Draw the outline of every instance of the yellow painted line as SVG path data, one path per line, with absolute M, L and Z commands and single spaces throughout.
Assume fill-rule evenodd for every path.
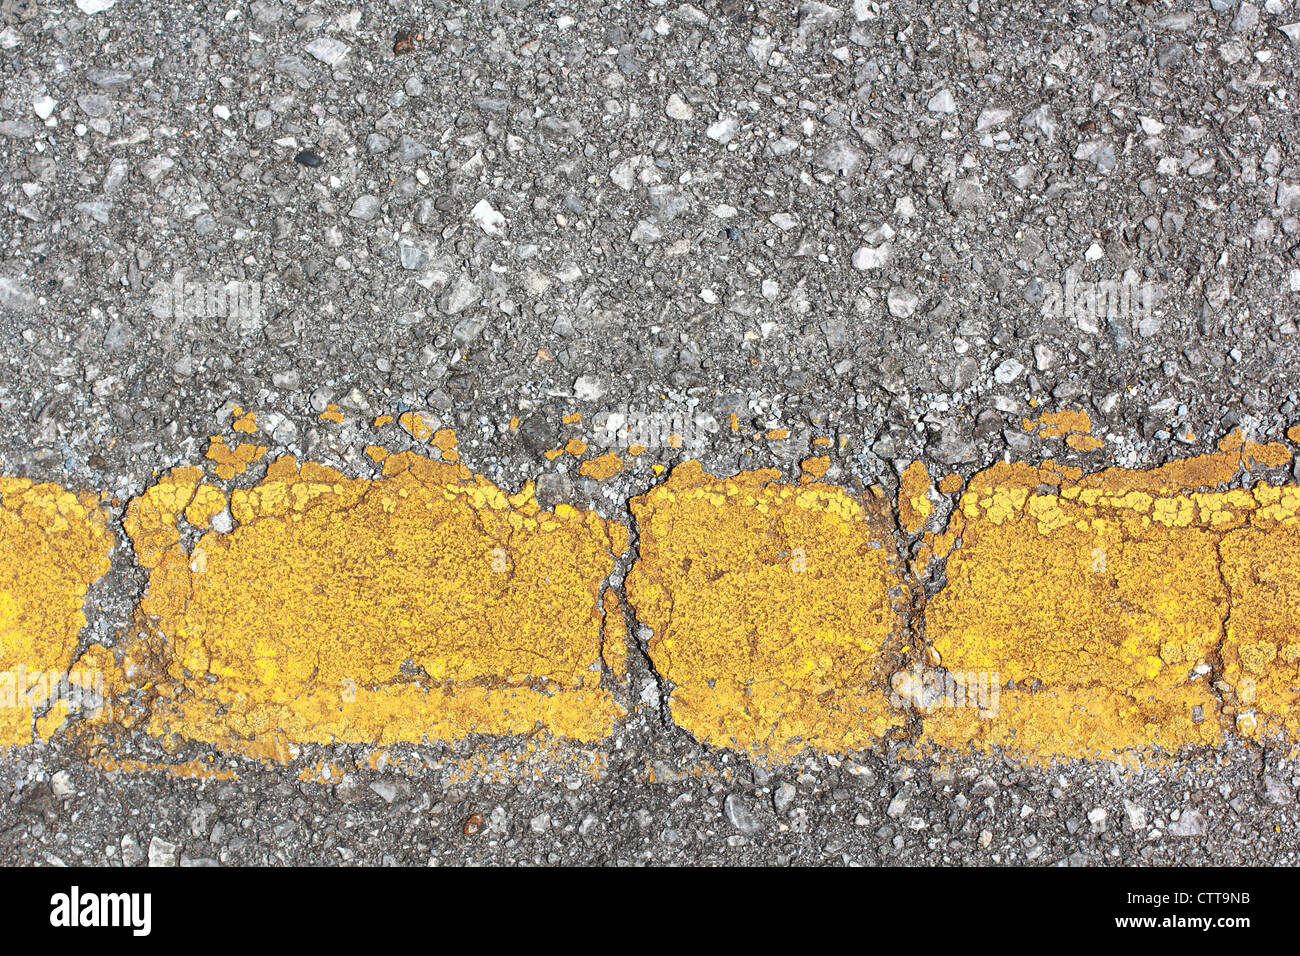
M 90 667 L 102 672 L 112 707 L 98 728 L 139 728 L 168 742 L 189 740 L 268 759 L 286 759 L 299 745 L 340 741 L 385 746 L 489 734 L 599 741 L 627 716 L 630 622 L 649 626 L 649 660 L 669 689 L 672 719 L 702 742 L 782 760 L 808 747 L 840 753 L 903 739 L 924 750 L 1006 750 L 1029 760 L 1157 754 L 1222 743 L 1230 736 L 1300 743 L 1300 488 L 1257 481 L 1249 472 L 1290 462 L 1286 446 L 1251 444 L 1234 432 L 1212 453 L 1143 471 L 1111 467 L 1089 475 L 1060 465 L 997 464 L 964 482 L 949 474 L 937 486 L 921 462 L 904 471 L 896 507 L 876 488 L 857 495 L 821 480 L 829 460 L 808 459 L 797 484 L 768 469 L 720 479 L 688 461 L 631 504 L 639 546 L 622 592 L 607 584 L 628 544 L 628 527 L 564 504 L 545 511 L 527 487 L 513 495 L 456 463 L 371 448 L 382 475 L 353 479 L 322 465 L 279 458 L 255 486 L 228 490 L 231 463 L 255 460 L 255 447 L 164 474 L 127 506 L 123 525 L 148 580 L 133 633 L 73 661 L 88 585 L 107 571 L 112 538 L 97 498 L 19 479 L 0 479 L 0 665 L 38 673 Z M 62 725 L 66 708 L 35 720 L 50 694 L 39 691 L 0 711 L 0 744 L 23 744 Z M 920 584 L 940 573 L 945 584 L 926 599 Z M 433 440 L 446 458 L 456 439 L 440 432 Z
M 975 477 L 961 498 L 947 532 L 962 543 L 946 559 L 947 584 L 925 608 L 925 634 L 945 670 L 962 675 L 996 674 L 1002 687 L 996 709 L 941 704 L 924 715 L 922 743 L 928 747 L 1001 747 L 1033 757 L 1113 756 L 1127 750 L 1174 752 L 1185 746 L 1219 744 L 1227 732 L 1295 740 L 1300 726 L 1300 600 L 1300 488 L 1256 484 L 1252 490 L 1194 491 L 1194 486 L 1225 480 L 1260 458 L 1279 464 L 1289 455 L 1283 447 L 1243 446 L 1147 472 L 1112 469 L 1086 477 L 1066 469 L 1000 464 Z
M 674 685 L 671 704 L 674 721 L 704 742 L 780 757 L 810 746 L 831 750 L 869 747 L 906 722 L 906 714 L 890 705 L 885 691 L 903 628 L 898 608 L 905 601 L 889 522 L 879 501 L 861 502 L 834 485 L 781 485 L 776 471 L 752 471 L 724 480 L 704 473 L 697 462 L 687 462 L 673 471 L 667 481 L 631 503 L 640 534 L 639 557 L 627 581 L 627 594 L 637 617 L 655 631 L 648 650 L 657 671 Z
M 94 495 L 76 494 L 56 485 L 0 477 L 0 746 L 22 745 L 33 741 L 33 713 L 53 703 L 52 715 L 66 710 L 69 701 L 59 690 L 86 620 L 84 606 L 88 586 L 108 571 L 113 538 L 107 527 L 107 518 Z
M 583 741 L 602 737 L 622 712 L 602 674 L 602 584 L 626 545 L 625 527 L 564 505 L 549 513 L 536 504 L 530 486 L 512 496 L 461 467 L 405 453 L 387 456 L 380 479 L 350 479 L 327 467 L 280 457 L 258 485 L 231 493 L 228 506 L 238 526 L 229 533 L 206 532 L 187 550 L 177 532 L 200 488 L 194 469 L 177 469 L 130 504 L 124 525 L 150 578 L 141 610 L 150 624 L 149 637 L 119 662 L 118 692 L 149 686 L 149 731 L 254 752 L 278 752 L 267 742 L 388 742 L 457 739 L 472 733 L 518 734 L 542 731 Z

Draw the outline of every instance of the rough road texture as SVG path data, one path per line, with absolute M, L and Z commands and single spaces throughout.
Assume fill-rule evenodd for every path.
M 368 478 L 386 450 L 458 460 L 511 496 L 532 478 L 538 507 L 633 525 L 629 499 L 666 494 L 663 469 L 690 457 L 722 476 L 773 467 L 797 484 L 803 474 L 857 490 L 879 485 L 898 512 L 901 557 L 930 599 L 998 585 L 955 573 L 943 535 L 964 483 L 996 461 L 1147 469 L 1200 454 L 1237 428 L 1262 447 L 1299 419 L 1300 169 L 1295 104 L 1300 14 L 1291 1 L 1017 6 L 873 2 L 203 6 L 5 2 L 0 26 L 0 333 L 9 346 L 0 391 L 3 521 L 23 523 L 14 495 L 66 520 L 77 560 L 41 564 L 39 547 L 59 548 L 24 525 L 19 586 L 81 587 L 101 575 L 97 492 L 117 543 L 106 578 L 39 617 L 60 654 L 75 639 L 88 663 L 137 641 L 150 569 L 122 524 L 128 507 L 173 466 L 211 462 L 243 490 L 281 456 Z M 1257 678 L 1261 700 L 1290 699 L 1295 664 L 1222 639 L 1236 627 L 1275 632 L 1284 652 L 1295 598 L 1292 531 L 1262 526 L 1156 533 L 1130 544 L 1131 517 L 1091 515 L 1126 542 L 1113 569 L 1125 600 L 1159 620 L 1169 609 L 1147 592 L 1176 568 L 1221 570 L 1179 606 L 1214 631 L 1122 664 L 1194 667 L 1204 641 L 1225 689 L 1168 692 L 1204 719 L 1178 723 L 1188 748 L 1178 758 L 1032 766 L 996 754 L 916 757 L 913 739 L 837 755 L 809 753 L 772 770 L 664 701 L 680 687 L 725 696 L 693 658 L 678 656 L 679 684 L 650 669 L 656 644 L 634 618 L 626 663 L 605 658 L 614 607 L 598 588 L 619 548 L 593 549 L 585 657 L 559 663 L 575 683 L 581 664 L 625 675 L 627 715 L 610 738 L 586 745 L 474 736 L 448 745 L 305 744 L 286 767 L 141 724 L 52 736 L 0 761 L 0 838 L 7 861 L 1293 862 L 1300 769 L 1285 749 L 1237 732 L 1240 679 Z M 1061 303 L 1063 289 L 1119 281 L 1152 290 L 1141 311 Z M 1193 484 L 1223 495 L 1296 476 L 1290 460 Z M 233 523 L 211 492 L 185 496 L 186 519 L 223 535 Z M 1016 546 L 1018 530 L 979 528 L 967 554 Z M 969 655 L 969 634 L 928 634 L 940 657 Z M 204 676 L 174 668 L 173 678 L 201 690 Z

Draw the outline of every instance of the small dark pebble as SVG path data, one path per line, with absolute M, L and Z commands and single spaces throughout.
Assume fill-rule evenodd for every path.
M 294 161 L 302 165 L 313 168 L 321 165 L 323 161 L 322 157 L 318 154 L 309 150 L 305 150 L 300 152 L 294 157 Z
M 412 52 L 416 43 L 421 41 L 423 38 L 421 33 L 416 30 L 407 30 L 399 31 L 396 35 L 393 50 L 396 55 Z

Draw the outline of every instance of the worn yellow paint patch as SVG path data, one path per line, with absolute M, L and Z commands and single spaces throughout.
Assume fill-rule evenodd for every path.
M 1036 420 L 1022 418 L 1022 425 L 1026 431 L 1037 432 L 1039 438 L 1052 438 L 1076 434 L 1086 435 L 1091 432 L 1092 426 L 1089 414 L 1084 410 L 1063 410 L 1055 413 L 1045 413 Z
M 583 416 L 579 413 L 570 413 L 562 416 L 562 422 L 565 424 L 573 424 L 581 422 Z
M 993 674 L 1003 691 L 994 717 L 968 707 L 938 709 L 923 718 L 924 742 L 934 746 L 1001 746 L 1031 757 L 1115 755 L 1127 750 L 1174 752 L 1185 746 L 1218 744 L 1222 737 L 1220 702 L 1209 682 L 1220 663 L 1238 698 L 1225 716 L 1257 711 L 1261 732 L 1293 732 L 1299 724 L 1300 643 L 1293 643 L 1287 625 L 1300 610 L 1300 563 L 1291 558 L 1300 539 L 1300 489 L 1259 485 L 1253 490 L 1193 491 L 1230 480 L 1247 464 L 1243 444 L 1226 442 L 1227 450 L 1144 472 L 1110 469 L 1087 476 L 1053 466 L 997 465 L 976 476 L 955 511 L 947 532 L 961 543 L 947 558 L 947 584 L 925 608 L 926 636 L 948 673 Z
M 960 474 L 956 473 L 950 473 L 942 478 L 938 484 L 938 490 L 944 494 L 951 494 L 960 491 L 964 485 L 964 480 Z
M 210 484 L 202 483 L 195 488 L 192 499 L 186 507 L 184 513 L 187 522 L 194 527 L 205 530 L 209 527 L 213 517 L 225 510 L 227 501 L 224 492 Z
M 457 439 L 455 431 L 450 428 L 443 428 L 435 432 L 431 440 L 431 444 L 440 449 L 443 461 L 454 463 L 459 460 L 459 453 L 457 449 Z
M 325 411 L 320 414 L 320 420 L 336 423 L 341 423 L 343 420 L 343 415 L 337 404 L 333 403 L 329 403 Z
M 123 522 L 123 528 L 132 540 L 137 562 L 147 570 L 157 567 L 169 551 L 181 541 L 178 519 L 192 503 L 203 478 L 203 472 L 197 467 L 184 466 L 173 469 L 163 475 L 140 496 L 129 502 Z
M 931 478 L 924 463 L 916 459 L 908 466 L 900 477 L 898 500 L 899 519 L 902 526 L 910 535 L 920 531 L 935 508 L 928 496 L 933 487 Z
M 51 483 L 36 484 L 26 479 L 0 477 L 0 746 L 15 746 L 32 742 L 34 712 L 58 696 L 59 679 L 69 669 L 80 631 L 86 624 L 84 605 L 88 587 L 108 571 L 113 538 L 97 498 L 90 494 L 77 494 Z M 61 724 L 61 713 L 50 717 Z
M 383 415 L 376 416 L 372 423 L 372 427 L 379 428 L 393 422 L 394 418 L 392 415 L 386 414 L 381 414 Z
M 1066 437 L 1066 443 L 1068 447 L 1078 451 L 1090 451 L 1099 449 L 1104 446 L 1104 442 L 1095 436 L 1073 433 Z
M 870 746 L 903 722 L 904 714 L 889 705 L 885 689 L 891 656 L 902 627 L 895 606 L 902 588 L 887 520 L 835 485 L 781 485 L 776 470 L 748 471 L 729 479 L 714 478 L 692 460 L 674 469 L 667 481 L 631 503 L 640 534 L 640 556 L 627 580 L 627 594 L 638 618 L 654 629 L 648 650 L 658 672 L 675 685 L 671 701 L 674 721 L 703 741 L 776 758 L 791 756 L 806 745 L 834 751 Z
M 622 470 L 623 464 L 621 457 L 616 452 L 610 452 L 596 458 L 582 462 L 579 468 L 579 474 L 600 481 L 605 480 Z
M 126 526 L 142 565 L 152 570 L 141 608 L 160 639 L 132 665 L 135 683 L 152 687 L 148 730 L 240 750 L 268 746 L 279 755 L 297 743 L 452 740 L 474 733 L 512 734 L 538 731 L 589 741 L 608 733 L 620 710 L 602 677 L 601 585 L 627 545 L 627 528 L 565 505 L 545 512 L 527 486 L 514 496 L 460 467 L 401 452 L 385 458 L 381 479 L 351 479 L 329 468 L 284 457 L 272 462 L 262 483 L 231 494 L 230 508 L 239 526 L 229 533 L 207 532 L 187 553 L 175 533 L 176 515 L 188 505 L 196 477 L 179 468 L 130 504 Z
M 813 456 L 803 460 L 800 465 L 802 478 L 809 480 L 819 480 L 824 477 L 830 466 L 830 456 Z
M 587 446 L 585 442 L 580 439 L 573 438 L 567 441 L 564 447 L 564 451 L 573 456 L 581 456 L 586 452 Z
M 628 650 L 627 643 L 628 631 L 626 619 L 617 594 L 610 588 L 603 593 L 602 602 L 604 617 L 602 641 L 602 660 L 619 682 L 626 678 Z
M 205 457 L 216 464 L 214 470 L 218 477 L 227 481 L 245 472 L 249 465 L 261 459 L 267 450 L 264 446 L 241 442 L 233 449 L 229 447 L 222 436 L 212 436 Z
M 405 412 L 398 417 L 399 424 L 415 440 L 421 442 L 427 441 L 434 433 L 433 428 L 426 422 L 421 414 L 417 412 Z
M 1286 432 L 1286 436 L 1290 441 L 1300 443 L 1300 424 L 1297 424 L 1290 427 Z
M 646 452 L 647 448 L 644 444 L 638 443 L 633 443 L 629 445 L 628 450 L 630 456 L 637 457 Z
M 784 428 L 777 428 L 769 430 L 765 433 L 765 437 L 771 441 L 779 441 L 787 439 L 790 434 L 789 430 Z
M 253 434 L 257 431 L 256 420 L 256 412 L 243 413 L 240 409 L 236 408 L 234 411 L 235 419 L 231 426 L 232 430 L 246 434 Z
M 1225 532 L 1220 548 L 1224 580 L 1230 590 L 1231 604 L 1222 651 L 1223 679 L 1230 687 L 1236 728 L 1247 737 L 1300 739 L 1300 583 L 1300 488 L 1259 484 L 1251 494 L 1258 507 L 1248 512 L 1249 526 Z

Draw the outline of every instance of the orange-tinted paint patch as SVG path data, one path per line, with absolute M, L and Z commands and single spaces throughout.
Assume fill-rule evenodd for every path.
M 417 412 L 406 412 L 399 416 L 399 424 L 412 438 L 419 442 L 426 442 L 433 434 L 435 430 L 426 422 L 421 414 Z
M 607 479 L 620 471 L 623 467 L 622 458 L 616 453 L 611 452 L 593 459 L 582 462 L 579 468 L 579 474 L 600 481 Z
M 818 480 L 824 477 L 830 466 L 830 458 L 826 456 L 814 456 L 803 460 L 800 466 L 803 477 L 812 480 Z

